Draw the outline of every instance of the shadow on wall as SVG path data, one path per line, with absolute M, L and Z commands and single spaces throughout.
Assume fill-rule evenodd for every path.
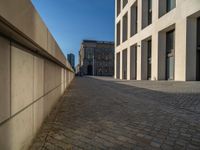
M 0 14 L 1 18 L 4 18 L 0 25 L 6 26 L 7 30 L 3 31 L 0 28 L 0 32 L 8 38 L 0 36 L 0 111 L 0 150 L 16 150 L 27 149 L 42 123 L 44 119 L 49 113 L 54 105 L 62 95 L 66 88 L 70 83 L 74 76 L 74 74 L 65 68 L 62 67 L 48 59 L 33 52 L 29 45 L 35 45 L 44 55 L 47 52 L 53 56 L 53 57 L 69 67 L 63 54 L 56 42 L 41 19 L 34 7 L 29 0 L 8 0 L 0 2 Z M 17 44 L 7 37 L 9 37 L 21 44 Z M 41 50 L 47 51 L 45 53 Z M 27 47 L 21 46 L 26 45 Z
M 48 115 L 55 104 L 58 101 L 73 78 L 73 73 L 46 59 L 38 55 L 31 53 L 27 49 L 4 38 L 0 37 L 0 46 L 1 44 L 0 52 L 0 56 L 5 58 L 0 60 L 1 68 L 0 82 L 5 84 L 1 84 L 0 89 L 1 93 L 0 102 L 1 111 L 0 120 L 0 149 L 5 150 L 11 150 L 26 149 L 28 148 L 41 125 L 43 121 Z

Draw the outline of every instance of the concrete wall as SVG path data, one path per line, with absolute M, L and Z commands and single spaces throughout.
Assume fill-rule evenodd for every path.
M 175 75 L 174 80 L 181 81 L 192 80 L 196 80 L 196 63 L 195 65 L 196 53 L 196 20 L 200 15 L 200 0 L 176 0 L 176 7 L 166 14 L 164 3 L 165 5 L 165 1 L 157 0 L 152 0 L 152 24 L 146 26 L 146 20 L 145 16 L 146 10 L 142 9 L 146 4 L 147 0 L 129 0 L 127 5 L 123 9 L 121 5 L 121 11 L 119 15 L 117 15 L 117 4 L 115 9 L 116 13 L 115 18 L 116 16 L 115 24 L 117 25 L 118 22 L 122 22 L 124 15 L 128 13 L 128 34 L 131 30 L 130 23 L 134 28 L 134 24 L 131 20 L 131 7 L 137 3 L 138 9 L 138 21 L 137 23 L 138 33 L 132 36 L 129 36 L 128 40 L 122 42 L 118 45 L 115 45 L 115 53 L 121 52 L 125 49 L 129 50 L 131 46 L 136 44 L 138 45 L 137 50 L 137 80 L 143 80 L 142 74 L 143 76 L 141 65 L 145 60 L 142 59 L 142 41 L 151 36 L 152 40 L 152 80 L 163 80 L 166 72 L 163 72 L 163 68 L 165 68 L 165 63 L 163 63 L 163 57 L 162 52 L 166 49 L 161 43 L 165 43 L 165 30 L 173 27 L 175 30 Z M 121 27 L 120 35 L 122 40 L 123 30 Z M 126 79 L 130 79 L 130 75 L 128 74 Z M 128 63 L 128 71 L 130 67 L 130 63 Z M 116 5 L 118 1 L 116 0 Z M 117 37 L 114 38 L 117 39 Z M 130 58 L 130 56 L 127 57 Z
M 0 150 L 26 150 L 30 145 L 37 132 L 41 126 L 44 120 L 49 114 L 66 89 L 74 78 L 74 72 L 62 52 L 58 45 L 37 13 L 29 0 L 4 0 L 0 2 L 0 84 Z

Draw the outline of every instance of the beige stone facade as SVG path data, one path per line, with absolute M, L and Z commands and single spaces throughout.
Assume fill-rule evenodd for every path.
M 68 86 L 73 79 L 74 75 L 72 68 L 51 34 L 34 8 L 30 0 L 2 0 L 0 3 L 0 150 L 26 150 L 30 145 L 35 135 L 36 135 L 44 120 L 49 114 L 54 106 L 61 97 Z
M 115 49 L 115 78 L 134 80 L 174 80 L 179 81 L 200 80 L 200 52 L 199 54 L 200 46 L 200 1 L 198 0 L 115 0 L 116 15 L 115 26 L 115 42 L 116 40 Z

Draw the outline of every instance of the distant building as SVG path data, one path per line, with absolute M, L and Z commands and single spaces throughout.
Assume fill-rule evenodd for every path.
M 81 44 L 79 55 L 80 75 L 85 75 L 104 76 L 113 76 L 114 74 L 114 42 L 99 41 L 87 40 L 83 40 L 83 41 Z
M 78 64 L 75 69 L 75 74 L 78 75 L 79 75 L 80 71 L 80 65 Z
M 71 53 L 67 55 L 68 60 L 74 70 L 75 70 L 75 55 Z

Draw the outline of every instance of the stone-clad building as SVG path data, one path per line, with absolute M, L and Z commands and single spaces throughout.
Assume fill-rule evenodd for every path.
M 200 0 L 115 0 L 116 15 L 115 16 L 115 44 L 115 78 L 133 80 L 174 80 L 179 81 L 200 80 Z
M 80 75 L 85 75 L 104 76 L 113 76 L 114 74 L 114 42 L 99 41 L 87 40 L 83 40 L 83 41 L 81 44 L 79 55 Z

